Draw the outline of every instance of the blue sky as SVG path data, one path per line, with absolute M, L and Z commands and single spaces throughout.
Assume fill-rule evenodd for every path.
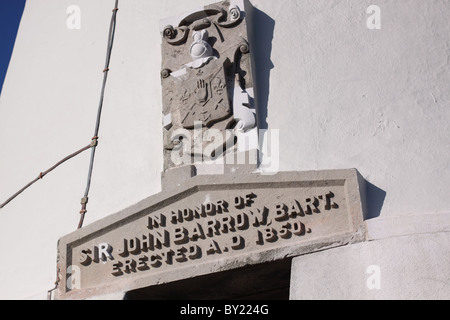
M 3 86 L 4 78 L 6 74 L 11 55 L 13 49 L 16 36 L 18 28 L 25 4 L 25 0 L 0 0 L 0 93 Z

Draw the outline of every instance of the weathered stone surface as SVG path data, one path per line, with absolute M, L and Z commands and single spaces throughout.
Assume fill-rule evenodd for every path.
M 194 176 L 178 186 L 151 197 L 123 211 L 97 222 L 60 239 L 58 265 L 61 271 L 61 280 L 58 292 L 60 299 L 76 299 L 132 290 L 149 286 L 276 260 L 365 240 L 367 231 L 363 220 L 365 187 L 364 181 L 356 170 L 344 170 L 301 172 L 283 172 L 273 175 L 247 174 Z

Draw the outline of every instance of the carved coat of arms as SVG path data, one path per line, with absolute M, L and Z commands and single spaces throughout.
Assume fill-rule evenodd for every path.
M 253 84 L 245 12 L 241 10 L 244 6 L 244 0 L 231 0 L 205 6 L 203 11 L 193 12 L 182 17 L 167 19 L 168 23 L 162 29 L 162 69 L 161 73 L 163 98 L 163 107 L 165 170 L 175 166 L 170 159 L 170 152 L 182 143 L 174 133 L 181 129 L 186 130 L 186 135 L 191 135 L 194 128 L 200 125 L 204 130 L 213 129 L 223 130 L 237 128 L 244 130 L 250 129 L 256 126 L 255 113 L 249 103 L 249 92 L 253 92 Z
M 196 80 L 187 82 L 181 81 L 176 82 L 176 98 L 179 102 L 179 106 L 180 118 L 182 126 L 187 129 L 193 128 L 195 122 L 201 121 L 205 127 L 209 127 L 216 122 L 227 118 L 231 115 L 232 111 L 229 100 L 226 85 L 226 80 L 223 66 L 213 64 L 203 69 L 200 75 L 196 70 L 188 70 L 187 73 L 193 73 L 187 77 Z

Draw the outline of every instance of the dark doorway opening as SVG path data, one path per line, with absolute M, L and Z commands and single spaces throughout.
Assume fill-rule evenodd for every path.
M 286 259 L 280 261 L 272 262 L 225 271 L 169 283 L 161 285 L 148 287 L 131 291 L 127 293 L 125 299 L 130 300 L 241 300 L 289 300 L 289 292 L 291 265 L 291 259 Z

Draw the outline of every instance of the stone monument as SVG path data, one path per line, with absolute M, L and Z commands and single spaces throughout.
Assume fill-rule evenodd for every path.
M 270 175 L 239 171 L 233 174 L 194 174 L 191 170 L 207 160 L 217 160 L 221 154 L 247 149 L 239 147 L 239 135 L 255 135 L 257 131 L 253 85 L 251 53 L 247 31 L 251 7 L 249 3 L 241 0 L 220 2 L 175 18 L 165 20 L 161 29 L 162 41 L 162 68 L 161 75 L 163 98 L 164 164 L 163 181 L 169 174 L 171 183 L 163 184 L 163 191 L 119 212 L 64 237 L 59 241 L 58 268 L 61 280 L 58 289 L 58 299 L 84 299 L 112 293 L 124 293 L 129 291 L 264 263 L 279 261 L 301 255 L 366 240 L 366 229 L 363 219 L 365 211 L 365 181 L 355 169 L 306 172 L 281 172 Z M 186 167 L 189 175 L 182 175 Z

